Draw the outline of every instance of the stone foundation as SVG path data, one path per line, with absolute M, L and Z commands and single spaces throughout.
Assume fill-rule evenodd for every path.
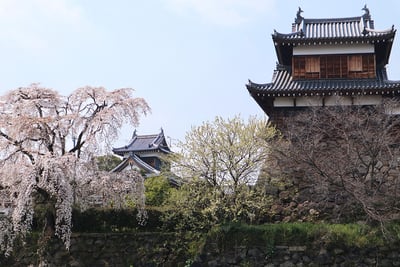
M 398 249 L 386 247 L 362 249 L 356 248 L 332 248 L 328 249 L 321 247 L 316 247 L 308 248 L 304 246 L 294 246 L 255 247 L 245 247 L 237 246 L 231 251 L 226 251 L 223 253 L 218 252 L 213 249 L 206 249 L 192 266 L 196 267 L 207 266 L 211 267 L 224 266 L 280 267 L 311 266 L 336 266 L 340 267 L 353 266 L 400 266 L 400 254 Z
M 66 267 L 93 266 L 98 267 L 105 266 L 122 266 L 133 267 L 144 266 L 149 267 L 153 266 L 178 267 L 191 266 L 195 267 L 208 266 L 212 267 L 223 266 L 238 266 L 267 267 L 279 266 L 283 267 L 298 266 L 400 266 L 400 245 L 393 245 L 364 248 L 346 247 L 340 246 L 336 247 L 316 245 L 309 247 L 302 245 L 270 245 L 266 242 L 264 246 L 250 244 L 256 243 L 248 240 L 242 243 L 238 240 L 233 244 L 220 240 L 228 240 L 227 235 L 233 234 L 228 232 L 223 236 L 216 237 L 211 235 L 204 243 L 188 239 L 174 233 L 144 233 L 74 234 L 71 241 L 71 248 L 68 252 L 58 240 L 50 240 L 44 250 L 38 251 L 37 238 L 29 238 L 25 247 L 17 247 L 13 255 L 8 258 L 0 258 L 0 266 L 49 266 Z

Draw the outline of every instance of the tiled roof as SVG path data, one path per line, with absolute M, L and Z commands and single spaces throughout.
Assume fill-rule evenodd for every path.
M 148 135 L 137 135 L 135 131 L 129 144 L 125 146 L 117 148 L 113 148 L 113 152 L 117 154 L 119 154 L 127 152 L 144 152 L 148 151 L 161 150 L 164 152 L 169 153 L 170 151 L 169 147 L 167 145 L 163 131 L 161 130 L 162 131 L 158 134 Z
M 305 19 L 301 17 L 293 26 L 293 32 L 288 34 L 283 34 L 275 31 L 272 38 L 276 41 L 286 41 L 315 40 L 354 39 L 362 39 L 366 40 L 371 39 L 382 39 L 391 38 L 395 32 L 393 25 L 390 29 L 380 31 L 374 30 L 374 23 L 369 16 L 362 16 L 345 18 L 313 19 Z
M 142 160 L 136 155 L 130 155 L 130 156 L 124 159 L 119 165 L 114 168 L 111 172 L 121 172 L 130 165 L 132 164 L 136 165 L 139 169 L 145 171 L 146 174 L 145 179 L 146 177 L 150 177 L 153 175 L 159 175 L 160 171 L 154 168 L 153 167 Z M 171 185 L 177 187 L 181 186 L 182 182 L 180 178 L 174 175 L 170 175 L 166 177 Z M 0 215 L 1 213 L 1 207 L 0 209 Z
M 273 78 L 271 83 L 259 84 L 250 81 L 246 86 L 251 94 L 260 94 L 264 96 L 283 96 L 306 95 L 330 95 L 335 94 L 344 95 L 349 94 L 353 95 L 374 94 L 387 94 L 395 92 L 396 94 L 400 93 L 400 81 L 391 81 L 387 79 L 386 69 L 377 70 L 377 77 L 374 79 L 331 79 L 299 80 L 293 80 L 291 74 L 288 69 L 278 67 L 274 72 Z

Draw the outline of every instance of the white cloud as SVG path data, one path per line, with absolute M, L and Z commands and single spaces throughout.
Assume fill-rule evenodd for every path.
M 194 14 L 211 23 L 221 25 L 227 25 L 227 26 L 243 24 L 257 16 L 270 14 L 274 8 L 276 0 L 163 0 L 176 11 L 182 14 Z
M 0 41 L 3 47 L 18 47 L 23 49 L 36 50 L 44 50 L 48 48 L 49 42 L 62 35 L 63 31 L 80 31 L 85 23 L 83 15 L 83 10 L 78 6 L 73 4 L 73 1 L 67 0 L 0 0 Z

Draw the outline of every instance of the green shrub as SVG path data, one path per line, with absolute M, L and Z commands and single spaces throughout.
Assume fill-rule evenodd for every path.
M 74 209 L 72 219 L 73 225 L 72 232 L 120 232 L 136 230 L 151 231 L 159 230 L 162 224 L 161 220 L 160 220 L 162 212 L 156 209 L 147 209 L 147 213 L 148 217 L 145 225 L 139 225 L 137 218 L 137 209 L 90 209 L 82 211 Z
M 171 190 L 173 190 L 168 180 L 168 179 L 163 176 L 153 176 L 155 177 L 150 177 L 146 178 L 144 183 L 145 187 L 146 205 L 153 206 L 161 206 L 166 201 L 170 194 Z
M 106 155 L 102 156 L 99 156 L 95 158 L 98 168 L 101 171 L 110 171 L 120 164 L 122 161 L 120 158 L 114 155 Z

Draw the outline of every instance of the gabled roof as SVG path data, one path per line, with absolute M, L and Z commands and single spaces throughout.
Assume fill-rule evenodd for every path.
M 138 153 L 148 152 L 155 151 L 160 151 L 164 153 L 170 153 L 171 151 L 166 141 L 163 130 L 161 128 L 161 132 L 157 134 L 147 135 L 137 135 L 136 130 L 134 132 L 131 141 L 125 146 L 117 148 L 113 148 L 114 153 L 122 156 L 124 154 L 129 152 Z
M 146 177 L 150 177 L 156 175 L 160 175 L 161 172 L 153 167 L 142 160 L 136 155 L 135 154 L 131 154 L 131 155 L 123 160 L 119 165 L 114 168 L 111 172 L 120 172 L 122 171 L 130 165 L 132 164 L 136 165 L 139 169 L 144 171 L 146 173 Z M 167 178 L 169 182 L 172 186 L 178 187 L 181 186 L 181 182 L 178 176 L 170 175 Z M 1 214 L 1 208 L 0 210 L 0 216 Z
M 289 69 L 281 66 L 277 66 L 272 79 L 272 83 L 258 84 L 250 81 L 246 86 L 253 97 L 257 96 L 261 97 L 288 96 L 293 96 L 330 95 L 334 94 L 343 95 L 391 94 L 400 94 L 400 81 L 390 81 L 387 77 L 386 68 L 378 69 L 376 78 L 370 79 L 325 79 L 303 80 L 293 80 Z
M 139 169 L 143 170 L 147 173 L 149 174 L 153 174 L 157 175 L 160 174 L 160 171 L 154 168 L 153 167 L 142 160 L 137 156 L 133 154 L 123 160 L 119 165 L 114 168 L 111 172 L 120 172 L 125 169 L 128 165 L 133 164 L 135 164 Z

